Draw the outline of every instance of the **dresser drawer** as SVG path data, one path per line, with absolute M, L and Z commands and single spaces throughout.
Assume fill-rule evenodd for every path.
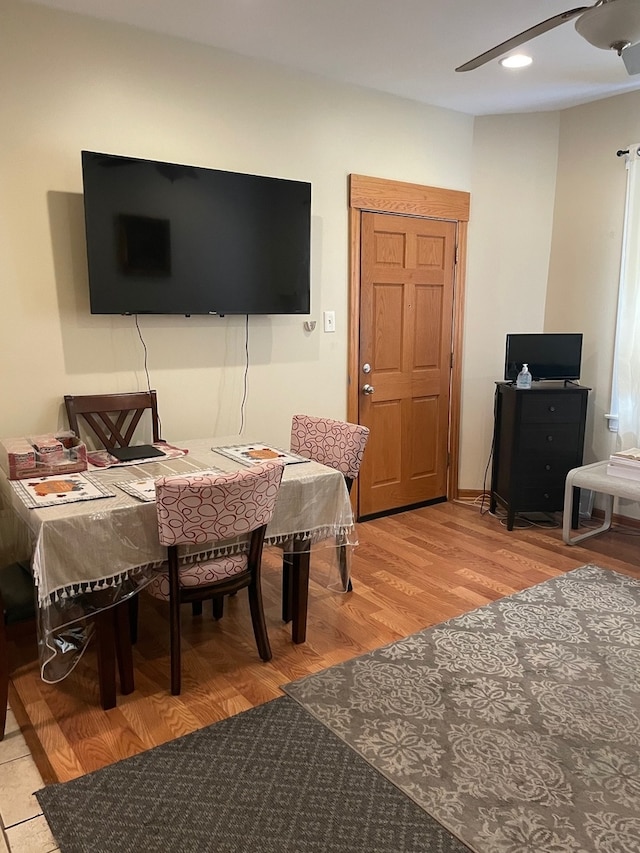
M 566 451 L 571 451 L 575 454 L 576 448 L 580 447 L 581 429 L 580 423 L 556 423 L 552 424 L 543 424 L 528 426 L 523 425 L 520 432 L 519 453 L 534 454 L 538 457 L 548 454 L 557 454 Z
M 571 468 L 576 467 L 576 453 L 564 451 L 556 454 L 549 453 L 545 455 L 532 455 L 518 460 L 515 471 L 517 480 L 524 485 L 545 485 L 549 487 L 563 486 L 568 472 Z
M 521 423 L 580 423 L 583 411 L 583 397 L 580 393 L 568 394 L 558 394 L 539 392 L 534 392 L 529 396 L 523 397 L 521 407 Z
M 555 512 L 563 509 L 564 503 L 564 485 L 554 488 L 546 488 L 541 486 L 521 488 L 518 497 L 518 511 L 526 511 Z

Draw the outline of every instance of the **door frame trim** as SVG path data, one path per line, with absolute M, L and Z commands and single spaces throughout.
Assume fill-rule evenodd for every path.
M 349 217 L 349 300 L 347 417 L 349 421 L 358 423 L 359 411 L 359 380 L 360 302 L 361 280 L 360 255 L 362 212 L 399 214 L 426 218 L 452 221 L 456 222 L 457 244 L 454 278 L 452 345 L 452 362 L 449 410 L 449 463 L 447 475 L 447 499 L 452 500 L 458 498 L 458 480 L 459 462 L 464 296 L 466 275 L 467 239 L 470 203 L 470 194 L 466 192 L 359 175 L 350 173 L 348 181 Z M 354 504 L 358 507 L 357 480 L 354 484 Z

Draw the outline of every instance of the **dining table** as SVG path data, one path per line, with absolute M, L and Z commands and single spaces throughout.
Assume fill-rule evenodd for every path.
M 94 617 L 136 596 L 164 566 L 167 550 L 159 543 L 153 483 L 157 477 L 206 471 L 231 472 L 248 463 L 237 450 L 254 445 L 237 437 L 188 439 L 171 445 L 156 444 L 166 455 L 147 460 L 91 465 L 81 475 L 97 493 L 89 499 L 70 500 L 39 507 L 24 499 L 25 485 L 19 486 L 0 468 L 0 548 L 4 561 L 29 557 L 37 591 L 40 674 L 44 682 L 57 683 L 73 670 L 89 643 Z M 283 617 L 292 623 L 293 643 L 306 641 L 310 554 L 320 542 L 333 550 L 349 551 L 357 542 L 353 511 L 342 473 L 312 460 L 287 459 L 274 513 L 265 533 L 265 546 L 276 546 L 289 557 L 292 570 L 289 584 L 283 584 Z M 247 537 L 225 542 L 185 548 L 180 559 L 186 562 L 246 550 Z M 334 566 L 323 582 L 337 592 L 346 592 L 350 583 L 343 559 L 327 563 Z

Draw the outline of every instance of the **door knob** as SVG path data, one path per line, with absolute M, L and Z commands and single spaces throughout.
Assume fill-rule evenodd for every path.
M 373 386 L 369 384 L 365 384 L 364 386 L 363 384 L 362 390 L 363 394 L 367 395 L 371 395 L 375 392 L 373 391 L 375 390 Z

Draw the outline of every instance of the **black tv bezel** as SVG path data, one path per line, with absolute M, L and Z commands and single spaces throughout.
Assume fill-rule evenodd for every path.
M 311 182 L 171 163 L 166 161 L 81 150 L 90 309 L 91 314 L 104 316 L 141 314 L 186 316 L 229 315 L 309 315 L 311 307 Z M 174 278 L 170 295 L 166 291 L 163 305 L 152 295 L 145 299 L 144 294 L 149 278 L 141 274 L 137 283 L 126 282 L 132 293 L 127 292 L 122 274 L 111 269 L 106 273 L 96 258 L 103 256 L 110 236 L 102 236 L 102 245 L 93 239 L 96 226 L 96 209 L 100 202 L 87 180 L 86 169 L 91 158 L 103 161 L 106 165 L 137 164 L 168 169 L 185 170 L 213 181 L 220 175 L 225 182 L 237 180 L 268 192 L 270 187 L 277 192 L 290 188 L 293 196 L 300 201 L 300 225 L 296 229 L 295 251 L 291 256 L 290 267 L 299 264 L 301 287 L 293 274 L 285 280 L 297 283 L 289 289 L 270 290 L 257 285 L 259 279 L 255 274 L 245 290 L 241 282 L 225 285 L 222 298 L 213 283 L 214 274 L 207 288 L 211 286 L 211 300 L 201 278 L 196 287 L 190 279 L 188 288 L 182 287 L 178 272 Z M 160 258 L 156 274 L 166 278 L 171 276 L 172 257 Z M 150 215 L 150 210 L 136 212 L 137 219 Z M 277 297 L 282 301 L 290 296 L 292 300 L 291 305 L 278 304 Z M 119 250 L 114 244 L 111 257 L 116 257 Z M 192 296 L 181 302 L 186 290 Z M 109 297 L 109 287 L 114 289 L 113 298 Z M 110 212 L 113 218 L 116 209 L 112 206 Z M 280 241 L 280 247 L 288 245 L 285 241 Z
M 549 372 L 549 368 L 545 368 L 544 363 L 532 361 L 527 363 L 533 380 L 537 382 L 553 381 L 576 382 L 580 380 L 581 370 L 583 339 L 583 333 L 507 333 L 505 344 L 504 381 L 515 383 L 518 374 L 524 362 L 509 358 L 514 338 L 537 338 L 541 344 L 543 338 L 549 339 L 549 345 L 554 342 L 550 339 L 568 338 L 575 339 L 576 352 L 577 358 L 576 369 L 572 371 L 556 372 Z

